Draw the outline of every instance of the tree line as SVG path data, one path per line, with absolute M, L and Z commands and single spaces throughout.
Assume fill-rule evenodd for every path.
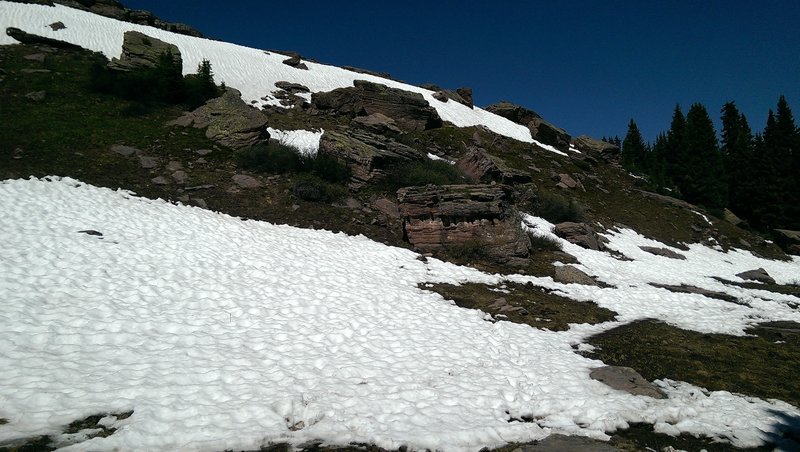
M 727 102 L 721 109 L 722 132 L 719 139 L 706 108 L 700 103 L 693 104 L 685 116 L 678 105 L 674 110 L 669 130 L 659 134 L 652 144 L 645 142 L 635 121 L 631 118 L 625 138 L 603 139 L 621 147 L 622 166 L 627 170 L 648 176 L 652 189 L 703 206 L 719 213 L 724 208 L 728 208 L 755 229 L 766 230 L 775 228 L 800 229 L 800 134 L 785 96 L 780 96 L 775 112 L 770 109 L 763 132 L 753 134 L 745 115 L 738 110 L 734 102 Z

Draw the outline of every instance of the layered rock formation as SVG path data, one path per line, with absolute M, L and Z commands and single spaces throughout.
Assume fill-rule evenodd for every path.
M 161 58 L 167 53 L 172 56 L 173 62 L 182 65 L 182 59 L 181 54 L 177 46 L 157 39 L 135 31 L 127 31 L 124 35 L 121 58 L 113 58 L 108 67 L 115 70 L 130 71 L 145 68 L 152 68 L 157 66 Z
M 516 123 L 526 126 L 531 132 L 532 137 L 536 140 L 565 151 L 569 149 L 571 140 L 570 135 L 564 130 L 546 121 L 539 115 L 533 111 L 509 102 L 500 102 L 486 107 L 486 110 L 510 120 Z
M 525 258 L 528 254 L 531 240 L 521 229 L 520 217 L 512 203 L 512 189 L 505 185 L 494 185 L 462 185 L 411 187 L 402 188 L 398 192 L 399 209 L 404 221 L 404 233 L 410 243 L 416 248 L 422 251 L 435 251 L 466 244 L 480 248 L 483 254 L 499 261 L 508 261 L 515 258 Z

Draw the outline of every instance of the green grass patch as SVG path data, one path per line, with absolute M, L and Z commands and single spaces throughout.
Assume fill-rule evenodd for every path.
M 496 287 L 475 283 L 467 283 L 458 286 L 447 284 L 426 284 L 421 286 L 422 289 L 438 293 L 447 299 L 453 300 L 458 306 L 471 309 L 477 309 L 493 315 L 496 319 L 529 325 L 536 328 L 560 331 L 569 329 L 569 323 L 582 323 L 595 324 L 615 320 L 616 313 L 590 302 L 580 302 L 556 295 L 536 286 L 509 283 Z
M 776 398 L 800 407 L 800 387 L 795 383 L 800 359 L 800 334 L 783 335 L 780 340 L 764 335 L 756 337 L 742 337 L 717 334 L 703 334 L 685 330 L 657 321 L 647 320 L 624 325 L 591 338 L 588 342 L 600 348 L 592 355 L 608 364 L 632 367 L 650 381 L 663 378 L 685 381 L 710 390 L 723 390 L 767 399 Z

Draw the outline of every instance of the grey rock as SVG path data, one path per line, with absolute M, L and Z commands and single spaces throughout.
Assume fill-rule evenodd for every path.
M 640 245 L 640 249 L 651 254 L 665 257 L 673 259 L 686 260 L 686 256 L 666 248 L 661 247 L 641 246 Z
M 169 171 L 175 171 L 183 169 L 183 164 L 177 161 L 171 161 L 166 165 L 166 169 Z
M 283 63 L 289 66 L 297 69 L 308 70 L 307 64 L 303 63 L 301 58 L 298 54 L 283 61 Z
M 616 145 L 592 138 L 586 135 L 582 135 L 573 140 L 573 146 L 582 152 L 599 159 L 608 162 L 618 161 L 620 156 L 620 149 Z
M 684 284 L 678 285 L 672 285 L 656 283 L 650 283 L 651 286 L 665 289 L 677 293 L 685 293 L 696 294 L 711 298 L 742 305 L 746 305 L 746 303 L 741 302 L 737 297 L 721 292 L 714 291 L 694 286 Z
M 120 58 L 113 58 L 108 67 L 115 70 L 128 71 L 144 68 L 155 68 L 164 53 L 170 54 L 175 62 L 182 64 L 181 54 L 177 46 L 139 32 L 133 31 L 128 31 L 124 33 L 122 53 Z
M 570 265 L 564 265 L 555 267 L 555 274 L 553 278 L 556 282 L 567 284 L 577 284 L 594 286 L 598 286 L 597 281 L 584 272 Z
M 621 449 L 614 447 L 607 443 L 580 436 L 568 436 L 557 434 L 552 434 L 544 439 L 533 444 L 523 445 L 511 452 L 621 452 Z
M 274 85 L 278 88 L 293 94 L 302 93 L 307 93 L 311 91 L 307 86 L 297 83 L 290 82 L 286 81 L 277 81 Z
M 171 176 L 172 176 L 173 180 L 178 184 L 185 184 L 187 179 L 188 179 L 188 175 L 185 171 L 181 170 L 180 170 L 173 172 Z
M 726 208 L 725 207 L 723 214 L 723 219 L 728 222 L 734 225 L 734 226 L 738 226 L 742 224 L 744 221 L 736 215 L 730 210 Z
M 188 126 L 192 125 L 196 128 L 206 128 L 206 137 L 224 146 L 235 149 L 246 147 L 269 141 L 269 134 L 266 129 L 267 118 L 262 112 L 246 104 L 241 98 L 240 92 L 229 87 L 222 96 L 210 100 L 206 104 L 174 121 L 169 122 L 168 125 Z
M 774 229 L 773 234 L 775 239 L 775 243 L 783 249 L 787 253 L 800 255 L 800 231 L 789 230 L 785 229 Z
M 25 55 L 23 58 L 26 60 L 42 63 L 44 62 L 46 58 L 46 54 L 42 53 L 35 53 L 33 54 Z
M 380 198 L 375 200 L 372 204 L 377 210 L 385 215 L 390 218 L 400 218 L 400 214 L 399 207 L 397 203 L 389 199 L 385 198 Z
M 46 97 L 46 92 L 44 91 L 37 91 L 33 92 L 30 92 L 25 95 L 26 98 L 32 101 L 37 102 L 44 100 Z
M 80 46 L 55 39 L 45 37 L 25 32 L 17 28 L 10 27 L 6 29 L 6 34 L 21 43 L 33 45 L 43 45 L 59 49 L 78 50 L 83 50 Z
M 564 222 L 554 225 L 554 233 L 558 236 L 572 243 L 587 249 L 598 250 L 602 250 L 606 248 L 603 244 L 604 240 L 599 236 L 591 226 L 585 223 Z
M 570 175 L 565 173 L 562 173 L 558 175 L 559 179 L 559 183 L 562 184 L 565 188 L 572 189 L 577 188 L 578 184 Z
M 195 205 L 204 209 L 208 209 L 208 207 L 207 203 L 204 199 L 200 198 L 193 198 L 192 201 Z
M 152 179 L 151 180 L 152 183 L 158 185 L 167 185 L 170 183 L 169 182 L 166 178 L 162 176 L 159 176 Z
M 242 188 L 251 189 L 259 188 L 263 185 L 259 180 L 249 175 L 237 174 L 232 177 L 233 182 L 238 186 Z
M 111 145 L 111 151 L 123 156 L 128 157 L 134 155 L 138 155 L 142 151 L 136 148 L 124 145 Z
M 646 380 L 637 372 L 630 367 L 612 366 L 603 367 L 592 369 L 590 373 L 590 378 L 601 382 L 614 389 L 624 391 L 634 395 L 639 395 L 648 396 L 657 399 L 664 399 L 668 397 L 662 391 Z
M 145 169 L 152 169 L 157 167 L 158 165 L 158 160 L 155 158 L 147 156 L 139 156 L 140 166 Z
M 195 153 L 201 156 L 205 156 L 211 154 L 213 151 L 210 149 L 199 149 L 195 151 Z
M 751 280 L 761 282 L 767 284 L 775 284 L 776 282 L 768 273 L 765 269 L 759 267 L 758 269 L 746 271 L 735 275 L 746 280 Z
M 546 121 L 539 115 L 533 111 L 512 103 L 503 101 L 486 107 L 486 110 L 517 123 L 526 126 L 531 132 L 532 137 L 536 140 L 545 144 L 551 145 L 561 150 L 565 151 L 569 149 L 571 138 L 567 132 Z
M 67 28 L 64 24 L 63 22 L 59 21 L 52 23 L 48 26 L 54 31 L 59 31 Z
M 374 113 L 367 116 L 358 116 L 352 120 L 353 124 L 361 127 L 375 133 L 382 134 L 389 132 L 399 133 L 401 130 L 397 125 L 395 121 L 382 113 Z

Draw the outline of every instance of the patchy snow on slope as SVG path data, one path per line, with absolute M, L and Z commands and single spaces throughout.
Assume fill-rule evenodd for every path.
M 550 238 L 561 243 L 564 251 L 577 258 L 580 263 L 573 265 L 615 288 L 555 284 L 548 278 L 513 277 L 522 282 L 530 280 L 534 283 L 559 290 L 571 298 L 590 300 L 619 313 L 618 320 L 626 322 L 648 318 L 658 318 L 679 327 L 705 333 L 744 335 L 744 330 L 755 323 L 771 320 L 792 320 L 800 322 L 800 312 L 792 307 L 800 304 L 798 297 L 761 290 L 747 289 L 726 284 L 715 278 L 731 281 L 743 281 L 735 274 L 762 267 L 780 284 L 796 284 L 800 278 L 800 257 L 795 256 L 789 261 L 777 261 L 760 258 L 747 251 L 733 249 L 727 252 L 699 244 L 688 245 L 688 250 L 673 248 L 662 243 L 645 237 L 630 229 L 612 230 L 603 235 L 610 241 L 604 246 L 626 258 L 616 257 L 610 253 L 585 249 L 558 237 L 552 231 L 553 225 L 541 218 L 525 214 L 522 225 L 533 234 Z M 651 283 L 674 285 L 686 284 L 735 296 L 742 304 L 709 298 L 696 294 L 675 293 L 663 288 L 653 287 Z M 687 257 L 683 260 L 655 255 L 642 250 L 642 246 L 665 248 Z
M 270 138 L 276 140 L 281 144 L 298 150 L 301 155 L 312 157 L 316 155 L 319 149 L 320 140 L 325 130 L 314 131 L 302 130 L 291 130 L 285 131 L 268 127 L 267 130 L 270 134 Z
M 441 118 L 459 127 L 483 125 L 494 132 L 523 142 L 534 143 L 547 150 L 566 155 L 553 147 L 534 141 L 528 128 L 477 107 L 471 108 L 457 102 L 441 102 L 433 97 L 434 91 L 375 76 L 354 72 L 337 67 L 304 61 L 309 70 L 297 69 L 281 63 L 287 56 L 223 42 L 177 34 L 147 26 L 133 24 L 58 5 L 52 6 L 13 3 L 0 1 L 0 30 L 15 26 L 27 32 L 76 44 L 91 50 L 101 52 L 109 58 L 121 56 L 124 32 L 134 30 L 176 45 L 182 54 L 184 73 L 193 73 L 204 58 L 211 62 L 217 80 L 241 91 L 243 100 L 249 104 L 253 101 L 259 106 L 280 104 L 268 97 L 276 90 L 275 82 L 289 81 L 306 85 L 313 93 L 353 86 L 353 80 L 365 80 L 421 94 L 430 105 L 437 110 Z M 0 45 L 17 43 L 3 32 L 0 36 Z M 48 25 L 58 21 L 63 22 L 66 28 L 54 32 Z
M 450 264 L 358 237 L 245 220 L 196 208 L 136 197 L 129 192 L 98 188 L 67 178 L 0 181 L 0 300 L 0 417 L 9 421 L 0 427 L 0 442 L 46 434 L 57 435 L 70 422 L 100 413 L 134 411 L 124 422 L 104 421 L 120 427 L 113 435 L 71 445 L 63 450 L 192 450 L 255 449 L 270 443 L 322 440 L 330 444 L 367 443 L 383 447 L 459 451 L 539 439 L 555 431 L 604 439 L 607 433 L 635 422 L 653 423 L 661 431 L 702 433 L 748 447 L 761 444 L 782 413 L 797 416 L 800 412 L 788 404 L 707 391 L 678 381 L 655 381 L 670 397 L 661 401 L 613 390 L 587 375 L 602 362 L 577 355 L 572 348 L 593 330 L 584 324 L 561 333 L 505 322 L 491 323 L 481 311 L 465 309 L 417 286 L 427 282 L 501 282 L 504 277 Z M 624 230 L 611 237 L 611 245 L 642 264 L 647 257 L 633 249 L 645 239 Z M 632 276 L 617 293 L 608 288 L 604 301 L 621 308 L 643 277 Z M 742 314 L 709 306 L 685 316 L 713 316 L 718 323 L 739 322 Z M 579 259 L 604 279 L 619 283 L 622 277 L 608 275 L 599 256 L 586 254 Z M 668 316 L 634 300 L 625 317 Z M 750 266 L 743 253 L 719 275 Z M 508 421 L 525 415 L 538 419 L 534 424 Z M 787 279 L 777 266 L 768 268 L 776 279 Z M 697 248 L 698 260 L 715 255 Z M 557 285 L 567 293 L 574 285 Z

